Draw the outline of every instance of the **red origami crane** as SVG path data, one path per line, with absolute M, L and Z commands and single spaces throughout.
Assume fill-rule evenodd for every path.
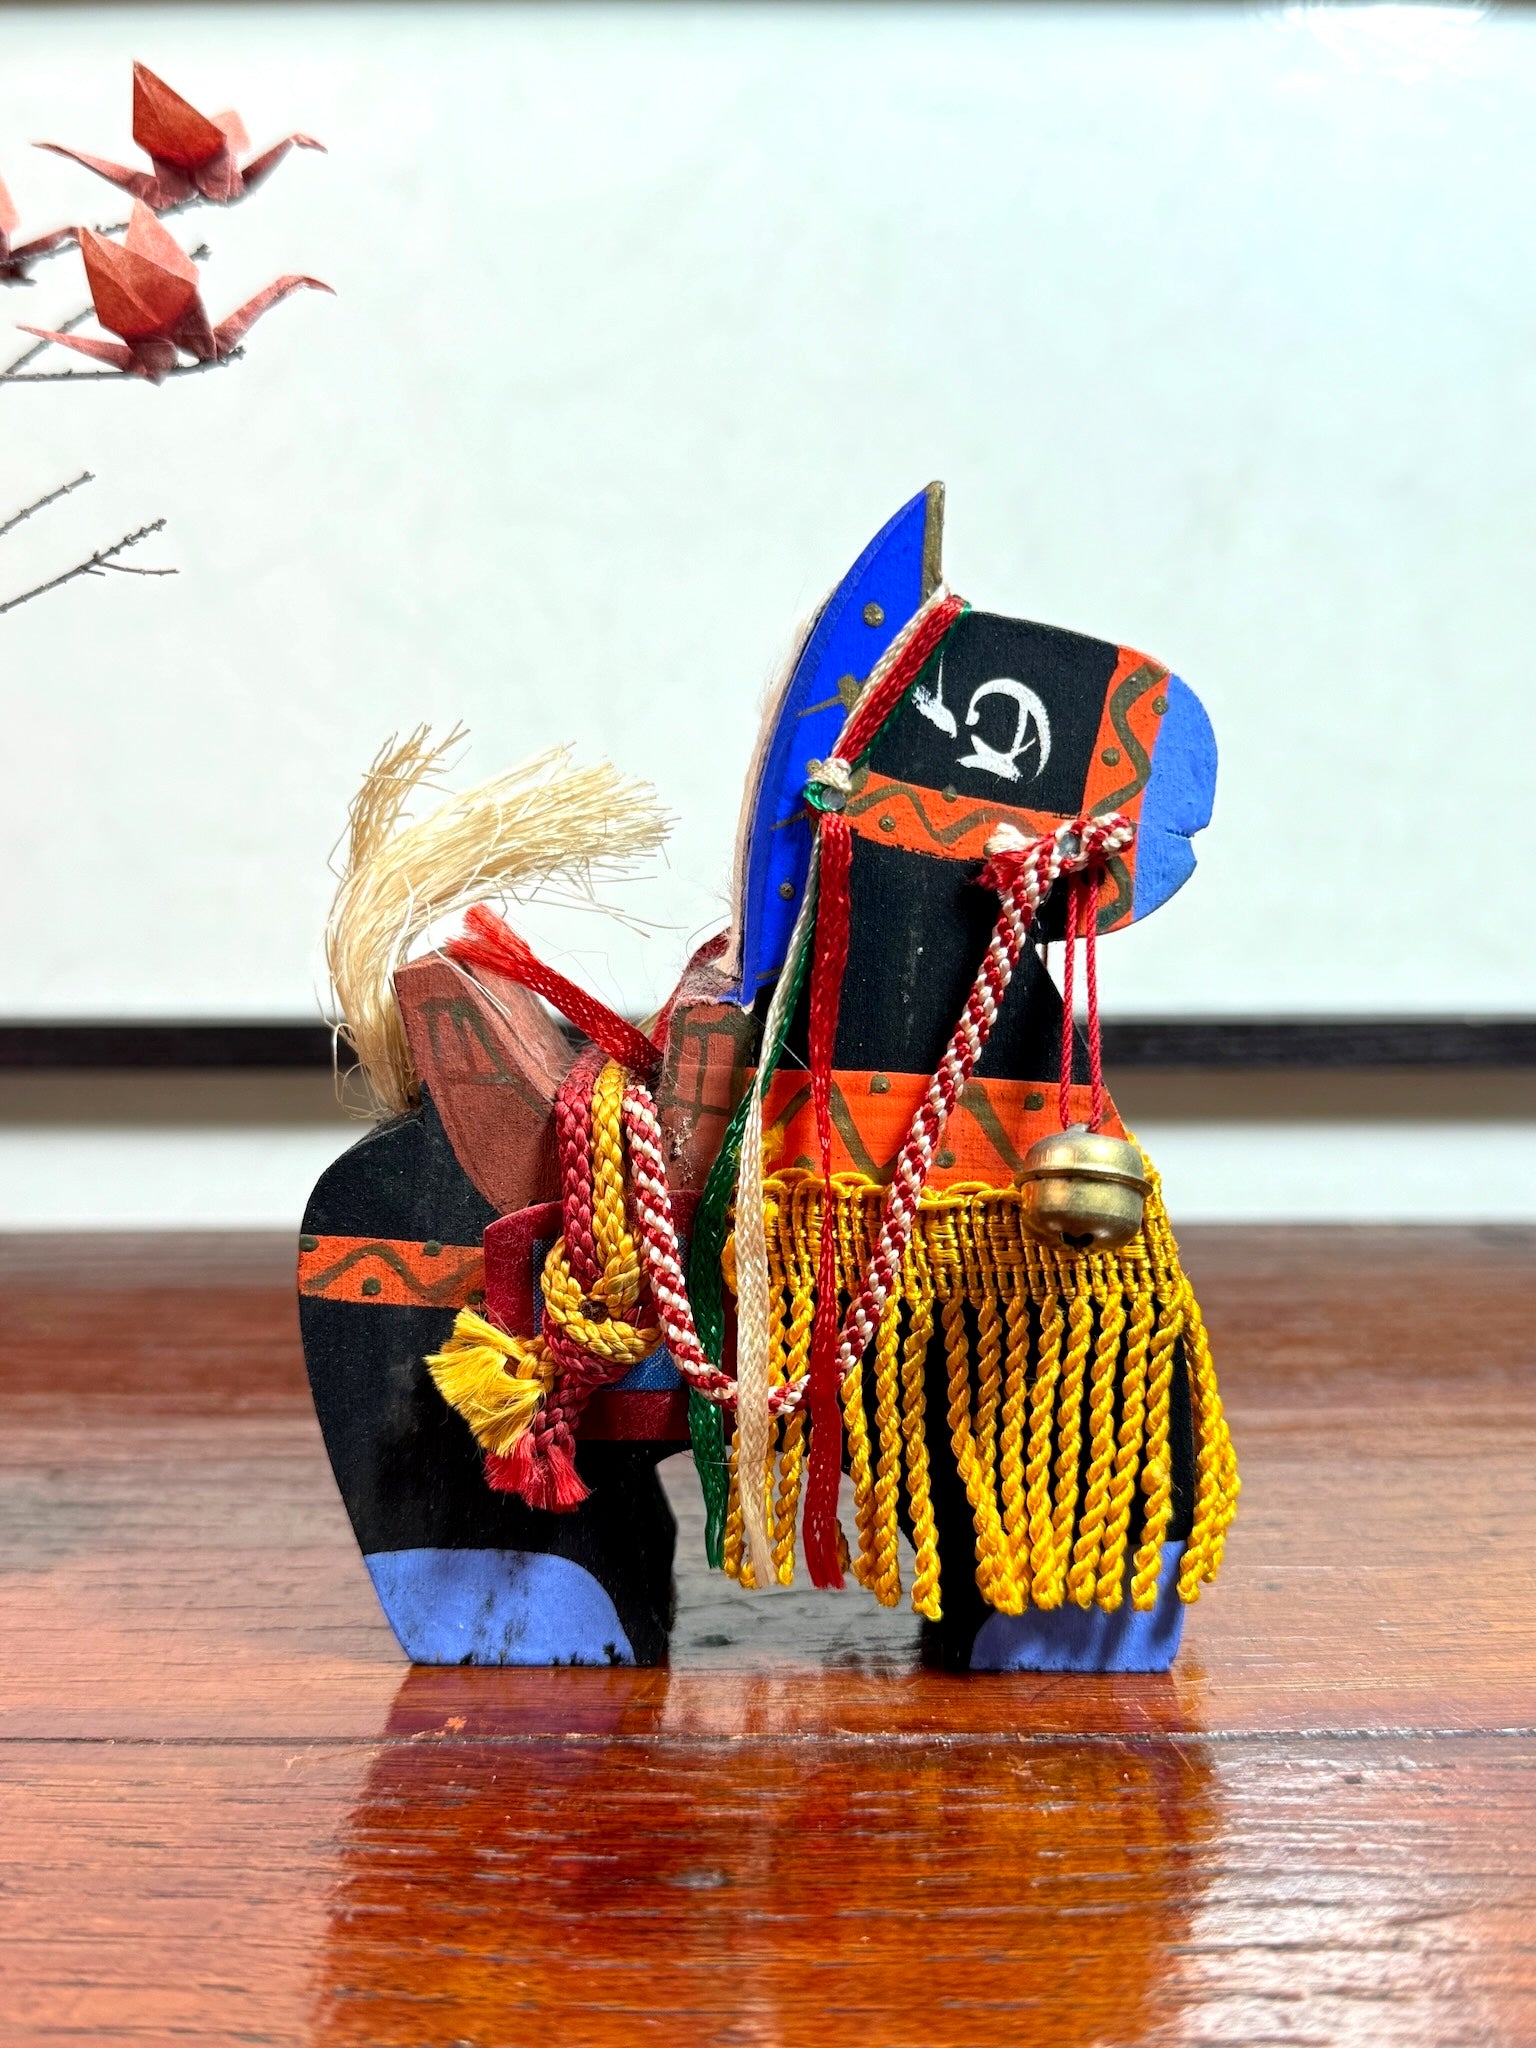
M 277 279 L 214 327 L 201 301 L 199 273 L 195 264 L 145 204 L 136 201 L 124 242 L 120 245 L 86 228 L 78 229 L 79 241 L 98 323 L 123 339 L 116 342 L 24 326 L 22 330 L 158 384 L 176 366 L 178 349 L 200 361 L 220 360 L 232 352 L 259 316 L 300 287 L 331 291 L 331 287 L 307 275 L 289 274 Z
M 77 232 L 73 227 L 66 227 L 19 245 L 13 244 L 11 237 L 20 221 L 4 182 L 0 180 L 0 283 L 28 283 L 27 270 L 31 262 L 72 239 Z
M 153 173 L 138 171 L 52 143 L 36 145 L 75 161 L 124 189 L 156 213 L 197 197 L 222 205 L 237 201 L 264 179 L 294 146 L 323 150 L 323 145 L 304 134 L 292 133 L 241 168 L 235 155 L 251 146 L 240 116 L 230 110 L 210 117 L 201 114 L 141 63 L 133 64 L 133 138 L 151 158 Z

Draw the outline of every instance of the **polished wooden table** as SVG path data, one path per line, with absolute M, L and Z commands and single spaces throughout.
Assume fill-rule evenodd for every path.
M 1192 1613 L 1179 1666 L 1168 1678 L 947 1678 L 916 1666 L 914 1624 L 857 1596 L 747 1595 L 701 1571 L 687 1463 L 670 1465 L 685 1525 L 676 1652 L 669 1670 L 407 1670 L 381 1621 L 330 1481 L 302 1381 L 285 1247 L 264 1240 L 1 1240 L 0 2042 L 401 2044 L 684 2043 L 690 2048 L 1047 2048 L 1050 2043 L 1475 2044 L 1536 2041 L 1536 1244 L 1531 1232 L 1187 1232 L 1187 1261 L 1206 1302 L 1246 1482 L 1224 1578 Z

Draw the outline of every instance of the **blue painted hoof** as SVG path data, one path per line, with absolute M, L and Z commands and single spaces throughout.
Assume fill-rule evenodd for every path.
M 1156 1606 L 1143 1612 L 1130 1607 L 1128 1584 L 1125 1604 L 1114 1613 L 1068 1606 L 1052 1610 L 1031 1609 L 1017 1616 L 992 1613 L 979 1629 L 972 1648 L 970 1670 L 978 1672 L 1102 1672 L 1153 1673 L 1166 1671 L 1174 1660 L 1183 1630 L 1184 1604 L 1177 1595 L 1177 1576 L 1184 1543 L 1167 1543 L 1162 1550 Z
M 375 1553 L 364 1558 L 387 1619 L 406 1655 L 415 1663 L 431 1665 L 483 1665 L 634 1664 L 634 1652 L 609 1595 L 590 1573 L 563 1557 L 515 1550 L 423 1548 Z

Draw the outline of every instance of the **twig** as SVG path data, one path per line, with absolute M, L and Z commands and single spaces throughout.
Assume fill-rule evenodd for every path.
M 30 372 L 22 374 L 0 371 L 0 384 L 15 383 L 35 383 L 57 381 L 81 381 L 120 380 L 135 375 L 127 370 L 102 369 L 90 371 Z M 245 350 L 241 344 L 224 356 L 178 364 L 163 373 L 159 381 L 219 369 L 243 357 Z
M 89 558 L 57 576 L 0 604 L 0 615 L 83 576 L 100 574 L 111 567 L 126 573 L 160 576 L 179 573 L 175 568 L 131 568 L 116 562 L 114 558 L 165 527 L 167 521 L 162 517 L 126 535 L 110 546 L 98 551 Z
M 95 480 L 93 473 L 86 471 L 64 485 L 55 489 L 0 524 L 0 539 L 35 514 L 68 495 L 78 488 Z

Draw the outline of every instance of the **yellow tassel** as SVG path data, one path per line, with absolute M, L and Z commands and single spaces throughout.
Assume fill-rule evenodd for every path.
M 555 1379 L 555 1366 L 541 1338 L 513 1337 L 469 1309 L 461 1309 L 444 1350 L 425 1361 L 442 1396 L 465 1418 L 482 1448 L 493 1455 L 506 1455 L 528 1428 Z
M 1030 1577 L 1024 1447 L 1030 1353 L 1029 1301 L 1018 1270 L 1005 1276 L 1009 1288 L 1005 1296 L 1006 1366 L 1000 1457 L 1000 1482 L 1005 1537 L 1020 1609 L 1027 1604 Z
M 870 1443 L 863 1393 L 863 1373 L 860 1369 L 851 1372 L 843 1382 L 841 1390 L 845 1437 L 855 1498 L 859 1550 L 852 1563 L 852 1574 L 861 1585 L 872 1586 L 875 1563 L 875 1524 Z
M 911 1605 L 932 1620 L 941 1616 L 939 1559 L 931 1493 L 925 1373 L 937 1334 L 945 1373 L 945 1430 L 973 1518 L 976 1583 L 988 1605 L 1004 1613 L 1072 1604 L 1116 1612 L 1127 1594 L 1139 1610 L 1154 1606 L 1172 1508 L 1170 1427 L 1173 1369 L 1182 1345 L 1190 1387 L 1195 1445 L 1195 1502 L 1177 1590 L 1187 1602 L 1216 1574 L 1238 1497 L 1238 1473 L 1202 1319 L 1178 1256 L 1152 1169 L 1143 1233 L 1115 1253 L 1074 1254 L 1042 1245 L 1023 1227 L 1018 1190 L 964 1186 L 924 1195 L 897 1290 L 880 1315 L 870 1362 L 848 1375 L 841 1389 L 859 1542 L 851 1573 L 886 1605 L 900 1598 L 898 1512 L 903 1484 L 915 1554 Z M 818 1177 L 789 1171 L 766 1184 L 774 1384 L 801 1382 L 807 1368 L 824 1200 Z M 878 1183 L 850 1175 L 835 1180 L 831 1218 L 840 1302 L 863 1282 L 884 1194 Z M 767 1467 L 776 1577 L 791 1583 L 805 1444 L 800 1411 L 782 1425 Z M 727 1530 L 727 1570 L 743 1576 L 737 1495 Z M 1141 1536 L 1127 1572 L 1127 1553 L 1139 1495 Z M 873 1392 L 873 1437 L 866 1405 L 866 1374 Z
M 750 1557 L 745 1553 L 743 1520 L 739 1487 L 739 1447 L 734 1432 L 729 1454 L 729 1488 L 724 1538 L 723 1569 L 726 1575 L 750 1589 L 755 1584 Z
M 1186 1281 L 1184 1335 L 1195 1415 L 1196 1455 L 1196 1494 L 1192 1532 L 1180 1570 L 1180 1596 L 1188 1602 L 1198 1598 L 1201 1584 L 1215 1579 L 1227 1530 L 1235 1513 L 1239 1486 L 1234 1455 L 1217 1388 L 1207 1340 L 1199 1308 Z
M 1090 1461 L 1082 1507 L 1082 1519 L 1068 1579 L 1069 1596 L 1078 1607 L 1089 1607 L 1096 1598 L 1098 1567 L 1109 1500 L 1111 1462 L 1114 1450 L 1114 1406 L 1117 1366 L 1127 1318 L 1117 1276 L 1110 1282 L 1101 1263 L 1094 1282 L 1099 1318 L 1090 1388 Z
M 874 1553 L 869 1583 L 881 1605 L 896 1607 L 902 1591 L 898 1547 L 898 1504 L 901 1464 L 901 1437 L 898 1404 L 900 1294 L 894 1294 L 882 1313 L 875 1341 L 875 1366 L 876 1422 L 879 1450 L 874 1490 L 873 1536 Z
M 911 1597 L 913 1609 L 930 1620 L 940 1619 L 940 1573 L 935 1519 L 932 1506 L 925 1428 L 926 1395 L 924 1374 L 934 1326 L 932 1282 L 921 1237 L 916 1237 L 908 1249 L 904 1275 L 904 1293 L 910 1305 L 910 1320 L 901 1358 L 902 1421 L 908 1497 L 914 1544 L 914 1578 Z
M 1142 1612 L 1154 1608 L 1161 1553 L 1171 1515 L 1170 1394 L 1174 1359 L 1182 1318 L 1174 1304 L 1164 1301 L 1161 1305 L 1150 1354 L 1146 1433 L 1141 1482 L 1145 1503 L 1142 1540 L 1135 1555 L 1132 1593 L 1133 1605 Z
M 1044 1302 L 1035 1382 L 1032 1394 L 1029 1455 L 1026 1477 L 1033 1604 L 1048 1606 L 1054 1573 L 1054 1544 L 1050 1489 L 1051 1430 L 1066 1320 L 1059 1295 L 1053 1287 Z
M 981 1253 L 981 1245 L 973 1241 L 969 1248 L 978 1255 L 967 1273 L 967 1293 L 977 1306 L 978 1346 L 978 1392 L 976 1408 L 976 1477 L 984 1507 L 984 1540 L 992 1557 L 992 1606 L 1003 1612 L 1018 1612 L 1021 1604 L 1016 1592 L 1011 1554 L 996 1503 L 997 1428 L 1003 1389 L 1003 1323 L 990 1268 Z
M 1049 1598 L 1040 1603 L 1055 1609 L 1065 1601 L 1075 1515 L 1078 1501 L 1083 1389 L 1092 1330 L 1092 1305 L 1083 1288 L 1083 1274 L 1077 1273 L 1078 1288 L 1068 1303 L 1067 1341 L 1062 1366 L 1058 1407 L 1055 1503 L 1053 1517 Z
M 780 1319 L 784 1328 L 784 1377 L 790 1384 L 803 1381 L 808 1371 L 814 1319 L 815 1266 L 806 1263 L 814 1251 L 805 1228 L 789 1223 L 768 1233 L 771 1298 L 781 1302 Z M 795 1409 L 783 1427 L 778 1484 L 771 1525 L 776 1577 L 781 1585 L 793 1584 L 797 1520 L 806 1454 L 806 1420 L 803 1407 Z M 793 1190 L 790 1203 L 804 1202 L 803 1190 Z
M 1122 1383 L 1122 1412 L 1097 1584 L 1097 1604 L 1106 1611 L 1117 1611 L 1123 1598 L 1124 1560 L 1144 1427 L 1146 1366 L 1154 1319 L 1150 1274 L 1144 1270 L 1139 1277 L 1131 1308 Z

